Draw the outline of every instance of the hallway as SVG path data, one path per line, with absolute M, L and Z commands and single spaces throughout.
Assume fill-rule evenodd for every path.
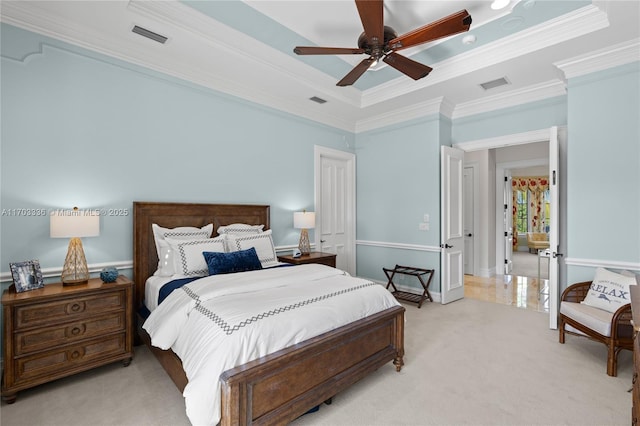
M 540 286 L 537 277 L 529 277 L 513 275 L 498 275 L 488 278 L 480 277 L 469 275 L 465 275 L 464 280 L 465 297 L 473 299 L 515 306 L 520 308 L 533 310 L 541 312 L 549 312 L 548 295 L 548 280 L 544 279 L 540 279 Z

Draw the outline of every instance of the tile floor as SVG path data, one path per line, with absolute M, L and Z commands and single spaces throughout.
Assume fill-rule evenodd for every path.
M 541 312 L 549 312 L 548 299 L 548 280 L 544 279 L 538 280 L 537 278 L 511 275 L 499 275 L 489 278 L 465 275 L 464 286 L 465 284 L 465 297 L 497 303 L 510 305 L 525 309 L 535 310 Z

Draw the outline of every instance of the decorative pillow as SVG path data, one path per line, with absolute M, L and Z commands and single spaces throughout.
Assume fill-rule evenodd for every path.
M 208 267 L 202 252 L 225 252 L 225 238 L 220 236 L 212 239 L 194 240 L 180 240 L 166 239 L 174 253 L 174 263 L 175 273 L 179 275 L 190 276 L 204 276 L 208 275 Z
M 278 262 L 272 236 L 272 230 L 268 230 L 261 233 L 240 236 L 231 234 L 232 235 L 227 235 L 227 252 L 232 252 L 249 249 L 249 248 L 254 247 L 260 260 L 262 267 L 265 268 L 279 264 Z
M 609 271 L 603 268 L 597 268 L 595 276 L 585 299 L 581 303 L 613 313 L 622 306 L 630 302 L 629 289 L 629 285 L 636 285 L 636 279 L 633 277 L 629 277 Z
M 191 227 L 163 228 L 154 223 L 152 228 L 159 261 L 157 270 L 153 275 L 160 276 L 170 276 L 174 274 L 174 266 L 173 252 L 165 239 L 170 238 L 176 240 L 196 240 L 209 238 L 213 230 L 213 224 L 209 224 L 201 228 Z
M 254 246 L 248 249 L 229 253 L 211 252 L 204 252 L 203 255 L 208 266 L 209 274 L 211 275 L 232 273 L 256 270 L 263 269 Z
M 217 233 L 221 235 L 223 234 L 244 235 L 262 233 L 264 225 L 252 225 L 237 223 L 232 225 L 221 226 L 217 229 Z

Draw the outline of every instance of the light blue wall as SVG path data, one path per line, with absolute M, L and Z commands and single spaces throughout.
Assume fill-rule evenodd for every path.
M 568 254 L 570 258 L 592 261 L 599 260 L 640 264 L 640 62 L 630 64 L 575 78 L 569 80 L 568 125 Z M 581 266 L 570 266 L 568 271 L 569 283 L 588 280 L 593 277 L 593 268 Z
M 348 151 L 347 144 L 354 146 L 353 134 L 270 109 L 109 58 L 3 24 L 1 28 L 2 52 L 2 88 L 1 209 L 102 208 L 129 209 L 129 216 L 107 216 L 102 218 L 99 237 L 84 239 L 85 252 L 89 263 L 131 260 L 132 256 L 132 217 L 130 213 L 133 201 L 177 201 L 227 203 L 270 203 L 275 245 L 296 245 L 300 234 L 292 227 L 292 211 L 314 206 L 313 148 L 315 144 Z M 7 272 L 9 262 L 39 258 L 42 268 L 62 266 L 67 249 L 67 241 L 49 238 L 49 216 L 30 217 L 5 215 L 1 217 L 1 270 Z
M 390 247 L 389 243 L 435 247 L 439 246 L 440 214 L 440 151 L 442 135 L 449 133 L 449 121 L 437 114 L 421 119 L 356 135 L 357 173 L 357 240 L 379 243 L 375 246 L 357 245 L 357 275 L 386 282 L 382 267 L 392 267 L 397 264 L 436 270 L 430 290 L 439 291 L 439 267 L 440 257 L 439 252 Z M 417 228 L 425 213 L 430 214 L 430 231 L 422 231 Z M 411 287 L 419 287 L 419 283 L 411 276 L 404 283 L 402 279 L 398 283 Z

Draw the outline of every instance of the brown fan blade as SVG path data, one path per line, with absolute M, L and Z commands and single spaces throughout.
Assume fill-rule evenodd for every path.
M 321 47 L 310 47 L 296 46 L 293 51 L 299 55 L 330 55 L 334 54 L 338 55 L 343 54 L 360 54 L 364 53 L 364 49 L 354 48 L 343 48 Z
M 421 79 L 426 76 L 432 71 L 431 67 L 422 64 L 394 52 L 392 52 L 384 57 L 383 61 L 392 67 L 405 74 L 415 80 Z
M 364 74 L 375 60 L 374 58 L 370 57 L 363 60 L 355 67 L 341 80 L 335 85 L 339 86 L 345 86 L 352 85 L 358 78 Z
M 363 26 L 364 32 L 368 39 L 370 45 L 384 45 L 383 0 L 355 0 L 359 15 Z
M 393 50 L 400 50 L 434 40 L 466 31 L 468 31 L 472 21 L 472 18 L 466 10 L 462 10 L 458 12 L 407 33 L 389 41 L 388 46 Z

